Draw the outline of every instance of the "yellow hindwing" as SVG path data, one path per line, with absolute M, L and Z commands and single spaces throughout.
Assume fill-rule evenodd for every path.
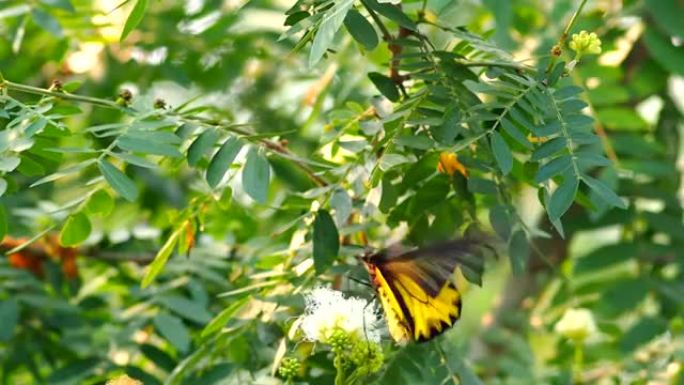
M 374 265 L 373 281 L 379 296 L 387 320 L 390 333 L 394 340 L 400 343 L 405 343 L 412 339 L 418 341 L 427 341 L 444 332 L 460 317 L 461 309 L 461 294 L 451 281 L 447 281 L 435 297 L 430 296 L 417 282 L 407 275 L 397 274 L 390 280 Z

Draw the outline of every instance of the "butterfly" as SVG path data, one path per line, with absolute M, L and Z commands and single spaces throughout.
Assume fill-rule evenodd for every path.
M 460 266 L 465 272 L 481 274 L 483 267 L 482 257 L 475 255 L 481 242 L 473 239 L 459 239 L 406 251 L 400 246 L 393 246 L 377 252 L 368 252 L 360 257 L 370 276 L 371 283 L 375 290 L 385 314 L 390 334 L 395 341 L 402 344 L 412 341 L 422 342 L 430 340 L 448 330 L 460 318 L 462 307 L 461 293 L 452 281 L 456 267 Z

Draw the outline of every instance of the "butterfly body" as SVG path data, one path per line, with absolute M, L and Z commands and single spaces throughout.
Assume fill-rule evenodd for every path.
M 412 340 L 418 342 L 427 341 L 441 334 L 453 326 L 460 316 L 462 307 L 461 294 L 452 281 L 457 264 L 472 265 L 473 259 L 467 257 L 476 245 L 475 241 L 465 240 L 455 240 L 421 249 L 405 251 L 395 246 L 376 253 L 369 253 L 361 258 L 371 278 L 371 282 L 377 293 L 385 314 L 391 336 L 397 342 L 403 344 Z

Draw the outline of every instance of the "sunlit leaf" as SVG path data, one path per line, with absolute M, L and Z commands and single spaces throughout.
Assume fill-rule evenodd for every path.
M 134 0 L 135 4 L 124 25 L 120 39 L 120 41 L 125 40 L 128 35 L 139 25 L 143 18 L 147 9 L 148 4 L 148 0 Z
M 77 246 L 87 239 L 90 234 L 92 229 L 90 221 L 84 213 L 79 212 L 70 216 L 66 221 L 60 233 L 60 245 L 67 247 Z
M 163 269 L 172 253 L 175 247 L 183 227 L 175 230 L 166 240 L 163 246 L 159 250 L 155 256 L 151 264 L 149 265 L 145 275 L 142 280 L 141 285 L 143 288 L 149 286 Z

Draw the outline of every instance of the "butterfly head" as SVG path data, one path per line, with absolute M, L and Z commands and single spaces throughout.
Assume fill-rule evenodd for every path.
M 357 255 L 358 260 L 363 263 L 364 267 L 368 270 L 369 273 L 373 273 L 374 265 L 373 260 L 375 260 L 379 253 L 376 249 L 366 246 L 361 254 Z

